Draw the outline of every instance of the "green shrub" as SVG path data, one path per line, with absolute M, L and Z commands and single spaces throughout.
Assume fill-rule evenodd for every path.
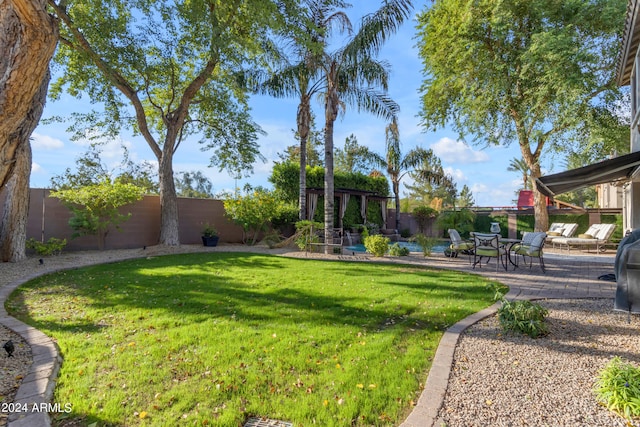
M 531 337 L 536 338 L 548 334 L 548 327 L 544 320 L 548 314 L 548 310 L 543 307 L 539 304 L 526 300 L 508 301 L 500 290 L 496 289 L 496 300 L 501 300 L 501 306 L 498 310 L 498 318 L 504 330 L 509 330 L 518 331 Z
M 271 220 L 271 224 L 273 228 L 279 230 L 282 234 L 289 227 L 293 227 L 298 220 L 299 216 L 299 210 L 297 205 L 292 204 L 288 203 L 283 203 L 279 208 Z
M 438 241 L 438 239 L 434 237 L 430 237 L 423 234 L 418 234 L 412 237 L 412 241 L 414 241 L 421 246 L 424 257 L 430 256 L 434 247 Z
M 316 222 L 308 220 L 303 220 L 295 223 L 297 238 L 295 239 L 295 243 L 301 251 L 302 250 L 309 249 L 309 243 L 319 243 L 320 239 L 316 232 L 324 229 L 324 223 Z
M 416 221 L 419 229 L 421 233 L 424 233 L 430 221 L 437 216 L 438 212 L 437 210 L 427 206 L 422 205 L 417 207 L 413 209 L 412 215 Z
M 640 368 L 636 367 L 629 363 L 623 361 L 618 357 L 614 357 L 608 364 L 599 374 L 594 389 L 598 399 L 601 402 L 609 409 L 630 420 L 633 418 L 640 417 Z
M 410 252 L 408 248 L 406 247 L 400 246 L 397 242 L 395 243 L 389 247 L 389 254 L 392 256 L 408 256 Z
M 66 245 L 67 243 L 66 239 L 60 239 L 52 237 L 53 238 L 48 239 L 46 243 L 41 242 L 31 238 L 26 241 L 26 247 L 29 249 L 33 249 L 39 255 L 47 256 L 60 254 Z
M 481 230 L 474 225 L 476 217 L 475 213 L 469 209 L 463 208 L 459 210 L 447 211 L 442 211 L 436 220 L 436 224 L 441 230 L 445 231 L 451 228 L 458 230 L 462 237 L 465 238 L 469 236 L 469 232 L 475 230 Z
M 260 233 L 267 230 L 272 220 L 277 217 L 279 213 L 283 211 L 284 202 L 277 197 L 275 192 L 266 190 L 262 188 L 257 188 L 247 191 L 244 195 L 236 194 L 224 200 L 225 215 L 235 223 L 241 226 L 243 230 L 243 240 L 245 244 L 252 245 L 256 243 Z
M 142 199 L 146 188 L 123 182 L 117 179 L 113 181 L 109 178 L 105 178 L 99 182 L 75 188 L 62 189 L 50 192 L 50 197 L 57 198 L 74 214 L 69 220 L 69 225 L 74 231 L 73 238 L 86 235 L 96 235 L 99 249 L 104 249 L 106 237 L 112 227 L 119 230 L 119 225 L 131 218 L 131 213 L 122 213 L 123 207 Z
M 364 238 L 364 243 L 365 249 L 375 257 L 380 257 L 384 256 L 389 249 L 389 245 L 390 239 L 379 234 L 375 235 L 368 236 Z

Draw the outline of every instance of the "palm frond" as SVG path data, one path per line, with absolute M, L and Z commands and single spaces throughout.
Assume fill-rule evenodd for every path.
M 352 105 L 356 106 L 358 112 L 366 111 L 384 119 L 389 120 L 396 116 L 400 110 L 399 105 L 385 92 L 374 89 L 369 87 L 365 88 L 352 87 L 347 91 L 341 94 L 341 100 L 346 104 Z
M 351 41 L 344 47 L 343 52 L 345 56 L 355 58 L 362 58 L 376 56 L 388 38 L 393 35 L 410 15 L 413 9 L 412 0 L 385 0 L 381 8 L 371 14 L 364 16 L 360 28 Z

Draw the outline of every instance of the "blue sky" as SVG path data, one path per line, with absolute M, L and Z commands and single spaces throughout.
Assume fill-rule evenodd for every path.
M 447 128 L 427 133 L 419 124 L 420 99 L 418 90 L 423 80 L 421 61 L 415 46 L 415 20 L 409 20 L 386 45 L 379 56 L 392 64 L 389 93 L 400 106 L 399 127 L 403 153 L 415 147 L 431 148 L 442 161 L 443 167 L 454 177 L 459 189 L 465 184 L 471 189 L 477 206 L 511 206 L 515 197 L 514 192 L 522 183 L 519 173 L 506 171 L 510 160 L 521 157 L 517 143 L 507 147 L 487 147 L 467 145 L 457 139 L 457 133 Z M 255 96 L 251 102 L 253 119 L 268 133 L 258 140 L 267 163 L 255 163 L 253 176 L 236 181 L 228 174 L 208 166 L 211 153 L 202 152 L 195 138 L 183 142 L 175 155 L 174 168 L 175 172 L 201 170 L 214 184 L 214 193 L 233 189 L 236 184 L 241 187 L 246 183 L 269 187 L 268 179 L 273 162 L 287 146 L 296 144 L 292 130 L 295 126 L 297 100 Z M 32 135 L 33 159 L 31 186 L 35 188 L 46 188 L 50 186 L 50 177 L 61 173 L 68 167 L 74 168 L 74 160 L 86 151 L 87 143 L 72 142 L 64 124 L 40 124 Z M 347 136 L 354 133 L 359 143 L 380 154 L 384 153 L 384 132 L 387 122 L 369 114 L 358 114 L 353 107 L 347 106 L 346 114 L 335 122 L 334 144 L 341 149 Z M 131 158 L 136 161 L 148 160 L 157 163 L 153 154 L 143 138 L 135 138 L 124 132 L 120 141 L 112 141 L 104 147 L 103 160 L 107 165 L 118 164 L 120 157 L 120 143 L 126 144 Z M 43 118 L 96 108 L 86 100 L 80 100 L 64 95 L 59 101 L 48 101 L 43 114 Z M 375 10 L 379 2 L 368 0 L 352 0 L 353 7 L 347 11 L 355 28 L 360 17 Z M 317 102 L 313 105 L 318 129 L 324 121 L 322 106 Z M 415 11 L 421 11 L 429 1 L 415 1 Z

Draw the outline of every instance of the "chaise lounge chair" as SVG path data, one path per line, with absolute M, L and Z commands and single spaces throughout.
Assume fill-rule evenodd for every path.
M 547 231 L 546 243 L 551 243 L 555 239 L 559 237 L 572 238 L 578 227 L 578 223 L 552 223 L 549 228 L 549 231 Z
M 561 248 L 566 247 L 569 252 L 572 246 L 581 246 L 589 248 L 595 246 L 597 252 L 604 252 L 606 249 L 604 245 L 606 244 L 614 231 L 616 226 L 615 224 L 592 224 L 584 234 L 581 234 L 577 237 L 565 238 L 567 237 L 558 237 L 553 239 L 552 242 L 554 248 L 557 246 Z

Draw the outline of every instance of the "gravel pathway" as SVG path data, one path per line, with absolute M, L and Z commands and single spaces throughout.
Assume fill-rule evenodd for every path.
M 639 425 L 637 419 L 635 424 L 627 424 L 625 420 L 611 413 L 597 402 L 592 391 L 594 381 L 599 371 L 615 356 L 619 356 L 640 366 L 640 316 L 632 316 L 629 324 L 627 314 L 612 311 L 612 299 L 600 300 L 548 300 L 539 302 L 549 310 L 548 323 L 551 329 L 548 336 L 536 339 L 512 332 L 503 332 L 495 315 L 472 326 L 463 333 L 455 350 L 453 366 L 444 403 L 440 411 L 437 426 L 620 426 Z

